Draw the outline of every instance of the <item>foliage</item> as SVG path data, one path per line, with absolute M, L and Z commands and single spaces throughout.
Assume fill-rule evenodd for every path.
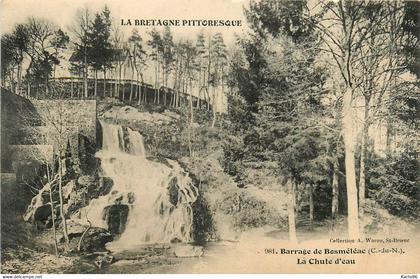
M 263 201 L 257 199 L 244 192 L 239 192 L 239 191 L 234 194 L 225 194 L 225 198 L 219 203 L 220 210 L 224 213 L 232 217 L 233 223 L 233 227 L 241 231 L 245 231 L 254 228 L 266 226 L 270 226 L 278 228 L 283 228 L 285 221 L 279 213 L 274 211 Z
M 372 165 L 368 175 L 369 179 L 367 184 L 370 193 L 376 201 L 394 215 L 412 218 L 417 218 L 420 205 L 418 199 L 419 192 L 418 181 L 418 162 L 417 153 L 412 150 L 407 150 L 398 156 L 386 158 L 386 161 L 376 158 L 372 158 L 370 162 Z
M 405 56 L 406 61 L 405 62 L 411 72 L 415 74 L 418 78 L 420 75 L 419 49 L 418 45 L 419 37 L 420 22 L 418 17 L 420 9 L 420 3 L 417 1 L 406 1 L 404 7 L 404 13 L 403 24 L 402 24 L 405 36 L 411 39 L 405 40 L 403 49 Z
M 24 24 L 17 24 L 11 34 L 2 36 L 2 57 L 6 63 L 2 67 L 3 75 L 8 76 L 13 75 L 16 66 L 16 78 L 19 84 L 22 73 L 22 64 L 25 57 L 29 57 L 29 64 L 26 70 L 26 80 L 35 82 L 35 84 L 44 84 L 48 87 L 48 80 L 53 73 L 56 65 L 60 64 L 60 56 L 62 51 L 66 48 L 69 41 L 67 34 L 54 24 L 48 20 L 37 18 L 29 18 Z
M 110 32 L 111 26 L 110 11 L 106 6 L 101 13 L 97 13 L 91 25 L 91 29 L 87 33 L 87 50 L 88 62 L 93 69 L 98 70 L 103 70 L 111 66 L 112 59 L 114 55 L 113 49 L 110 40 Z

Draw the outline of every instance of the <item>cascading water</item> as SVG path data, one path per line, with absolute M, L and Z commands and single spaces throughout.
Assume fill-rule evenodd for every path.
M 167 164 L 155 162 L 147 159 L 141 134 L 128 128 L 99 121 L 103 131 L 103 149 L 95 154 L 101 161 L 103 176 L 109 177 L 114 181 L 111 191 L 107 194 L 91 201 L 85 209 L 83 218 L 85 222 L 90 221 L 93 226 L 109 229 L 109 219 L 107 213 L 112 206 L 128 206 L 128 215 L 125 228 L 118 239 L 108 245 L 108 249 L 115 250 L 126 249 L 138 244 L 155 243 L 168 243 L 173 241 L 192 242 L 191 230 L 193 218 L 192 203 L 197 199 L 198 191 L 185 171 L 181 168 L 177 162 L 168 159 Z

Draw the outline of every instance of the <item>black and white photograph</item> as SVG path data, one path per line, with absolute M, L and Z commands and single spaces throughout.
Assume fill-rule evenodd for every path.
M 420 1 L 397 0 L 140 0 L 1 0 L 0 5 L 1 65 L 1 278 L 34 278 L 104 274 L 122 278 L 127 274 L 340 274 L 396 274 L 395 278 L 416 278 L 420 272 L 420 216 L 419 149 Z

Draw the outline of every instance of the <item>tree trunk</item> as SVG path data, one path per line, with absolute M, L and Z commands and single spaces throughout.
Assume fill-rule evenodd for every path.
M 365 203 L 365 195 L 366 175 L 366 157 L 367 145 L 368 129 L 368 125 L 365 121 L 364 127 L 362 132 L 361 147 L 360 164 L 359 185 L 359 216 L 362 221 L 363 219 Z
M 155 83 L 154 81 L 155 86 L 154 91 L 155 91 L 154 98 L 154 103 L 156 103 L 157 97 L 157 92 L 158 80 L 157 82 L 158 76 L 158 72 L 157 68 L 158 66 L 157 55 L 156 53 L 155 69 Z
M 216 107 L 216 90 L 214 86 L 213 89 L 213 97 L 212 106 L 213 118 L 211 128 L 215 127 L 216 122 L 217 118 Z
M 84 50 L 84 92 L 85 98 L 88 98 L 88 73 L 87 56 L 87 49 L 85 45 Z
M 80 89 L 79 82 L 78 80 L 76 84 L 77 88 L 77 98 L 80 99 Z
M 296 204 L 295 197 L 295 190 L 296 186 L 294 181 L 290 178 L 289 178 L 287 182 L 288 190 L 288 220 L 289 234 L 289 238 L 290 242 L 295 243 L 297 243 L 296 230 L 295 209 L 295 202 Z
M 117 76 L 117 78 L 115 90 L 115 94 L 114 98 L 115 97 L 119 98 L 120 96 L 119 91 L 120 87 L 121 73 L 121 65 L 118 65 Z
M 207 110 L 210 110 L 210 94 L 208 90 L 209 87 L 206 87 L 207 101 Z
M 189 145 L 190 157 L 192 157 L 194 153 L 193 147 L 192 146 L 192 139 L 194 136 L 194 125 L 193 127 L 194 121 L 193 104 L 192 97 L 193 99 L 192 92 L 192 85 L 190 81 L 190 91 L 189 96 L 190 114 L 190 122 L 189 141 Z
M 97 71 L 95 68 L 95 72 L 94 85 L 94 95 L 96 99 L 97 96 Z
M 138 96 L 138 105 L 142 104 L 141 103 L 142 96 L 142 92 L 141 83 L 139 79 L 139 74 L 137 74 L 137 80 L 138 88 L 137 86 Z
M 130 90 L 129 101 L 131 102 L 133 98 L 133 90 L 134 88 L 133 89 L 134 84 L 133 86 L 134 74 L 132 70 L 132 72 L 130 84 Z
M 201 98 L 200 100 L 201 96 L 201 87 L 198 92 L 198 94 L 196 108 L 201 108 Z
M 50 172 L 48 165 L 48 162 L 47 165 L 47 175 L 48 183 L 50 183 L 50 189 L 49 194 L 51 209 L 51 213 L 52 227 L 53 231 L 54 245 L 55 255 L 57 256 L 59 255 L 58 250 L 58 246 L 56 233 L 55 220 L 55 215 L 54 208 L 53 197 L 52 190 L 53 192 L 52 184 L 53 184 L 51 179 Z
M 46 77 L 45 80 L 45 90 L 46 96 L 50 97 L 48 96 L 49 94 L 49 84 L 48 77 Z
M 71 90 L 70 95 L 71 93 L 71 98 L 73 98 L 74 91 L 73 80 L 72 78 L 71 81 Z
M 80 252 L 82 247 L 83 241 L 85 237 L 91 228 L 92 226 L 90 221 L 88 219 L 87 221 L 89 225 L 84 231 L 81 236 L 78 243 L 77 247 L 77 251 Z
M 386 123 L 386 135 L 385 144 L 386 142 L 385 150 L 385 154 L 388 156 L 393 154 L 394 150 L 392 143 L 392 139 L 393 133 L 395 138 L 396 133 L 392 131 L 393 127 L 392 121 L 390 117 L 388 117 Z
M 346 181 L 348 213 L 348 235 L 350 238 L 357 239 L 359 236 L 358 202 L 357 197 L 357 190 L 355 168 L 354 142 L 353 123 L 353 113 L 352 102 L 353 92 L 352 88 L 348 86 L 344 94 L 343 99 L 343 115 L 342 120 L 343 136 L 345 148 L 345 163 Z
M 160 104 L 160 90 L 159 85 L 160 87 L 159 80 L 159 76 L 160 70 L 159 63 L 158 61 L 157 70 L 157 86 L 156 90 L 157 96 L 157 104 Z
M 334 161 L 333 169 L 332 188 L 332 198 L 331 217 L 331 231 L 335 231 L 335 224 L 338 214 L 339 189 L 338 172 L 338 161 L 336 158 Z
M 313 230 L 314 228 L 314 210 L 313 193 L 313 186 L 312 184 L 308 184 L 309 196 L 309 216 L 310 226 L 310 230 Z
M 17 75 L 17 83 L 16 94 L 17 92 L 20 96 L 21 90 L 21 81 L 22 63 L 20 63 L 18 64 Z
M 106 95 L 106 69 L 104 66 L 103 77 L 103 96 L 105 99 Z
M 60 209 L 60 216 L 62 221 L 63 233 L 67 247 L 69 243 L 69 241 L 67 227 L 64 210 L 63 205 L 64 207 L 64 202 L 62 188 L 62 180 L 63 170 L 61 156 L 59 156 L 59 189 Z
M 163 61 L 162 64 L 163 62 L 162 67 L 162 79 L 163 87 L 165 87 L 166 86 L 165 81 L 165 67 Z M 162 99 L 163 99 L 162 102 L 163 100 L 163 105 L 166 106 L 166 88 L 164 88 Z

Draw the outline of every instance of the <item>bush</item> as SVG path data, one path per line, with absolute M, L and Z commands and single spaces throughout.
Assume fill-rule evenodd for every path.
M 238 190 L 237 192 L 229 193 L 231 194 L 226 193 L 225 198 L 219 202 L 218 207 L 223 213 L 232 217 L 234 228 L 240 231 L 245 231 L 249 229 L 267 226 L 272 226 L 278 228 L 283 228 L 287 223 L 278 212 L 276 212 L 268 207 L 265 201 L 258 200 L 245 192 Z
M 419 193 L 419 188 L 417 184 L 418 161 L 416 152 L 411 150 L 407 150 L 399 156 L 395 158 L 390 157 L 381 161 L 376 159 L 377 164 L 372 166 L 368 174 L 368 189 L 374 199 L 392 214 L 398 216 L 412 218 L 418 218 L 419 216 L 418 212 L 420 208 L 418 197 Z

